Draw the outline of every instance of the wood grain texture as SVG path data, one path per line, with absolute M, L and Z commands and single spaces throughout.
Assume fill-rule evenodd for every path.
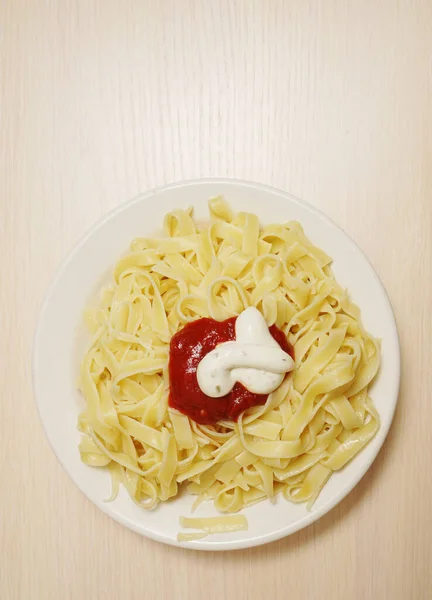
M 1 387 L 0 598 L 7 600 L 83 599 L 244 600 L 254 598 L 418 600 L 432 598 L 431 494 L 432 353 L 430 307 L 432 292 L 432 9 L 431 0 L 200 0 L 0 0 L 0 365 Z M 107 518 L 83 497 L 63 472 L 50 449 L 39 423 L 32 394 L 30 353 L 38 307 L 56 267 L 79 237 L 103 214 L 135 194 L 171 181 L 206 176 L 224 176 L 250 179 L 283 188 L 317 206 L 345 228 L 367 253 L 388 291 L 394 307 L 402 344 L 403 379 L 399 406 L 389 438 L 374 465 L 353 493 L 326 517 L 296 535 L 264 547 L 225 554 L 208 554 L 172 548 L 141 538 Z

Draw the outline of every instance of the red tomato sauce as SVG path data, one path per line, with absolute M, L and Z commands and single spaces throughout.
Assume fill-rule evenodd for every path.
M 221 322 L 208 318 L 203 318 L 189 323 L 172 337 L 170 345 L 169 371 L 170 385 L 169 405 L 178 410 L 200 424 L 213 424 L 220 420 L 237 420 L 240 414 L 246 409 L 253 406 L 262 405 L 266 402 L 268 395 L 256 394 L 249 391 L 240 383 L 236 383 L 234 387 L 230 393 L 220 398 L 211 398 L 202 392 L 197 381 L 197 367 L 202 358 L 221 343 L 235 340 L 235 324 L 237 316 Z M 294 350 L 283 332 L 274 325 L 269 328 L 270 333 L 284 351 L 294 358 Z

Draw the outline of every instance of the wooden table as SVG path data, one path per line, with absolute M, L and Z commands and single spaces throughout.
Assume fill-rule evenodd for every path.
M 1 547 L 0 596 L 3 600 L 90 599 L 186 600 L 219 599 L 419 600 L 432 598 L 431 504 L 432 350 L 431 334 L 432 264 L 432 0 L 325 0 L 57 0 L 3 0 L 0 4 L 1 115 L 0 140 L 0 302 L 1 444 L 0 543 Z M 63 472 L 44 437 L 33 400 L 30 353 L 39 304 L 57 266 L 80 236 L 109 210 L 135 194 L 172 181 L 203 176 L 222 176 L 249 179 L 281 187 L 317 206 L 345 228 L 367 253 L 388 291 L 395 310 L 402 345 L 403 375 L 399 406 L 389 438 L 374 465 L 353 493 L 326 517 L 298 534 L 264 547 L 230 553 L 208 554 L 163 546 L 134 534 L 103 515 L 79 492 Z

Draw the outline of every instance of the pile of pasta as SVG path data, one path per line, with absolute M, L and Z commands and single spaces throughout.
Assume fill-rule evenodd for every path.
M 222 197 L 209 200 L 209 222 L 203 227 L 194 222 L 192 210 L 175 210 L 165 216 L 163 237 L 134 239 L 127 254 L 114 266 L 112 287 L 102 290 L 99 303 L 84 314 L 93 335 L 81 365 L 80 386 L 87 405 L 78 422 L 82 437 L 79 449 L 84 464 L 108 468 L 112 475 L 114 499 L 123 483 L 134 501 L 147 509 L 178 494 L 183 483 L 189 493 L 197 496 L 194 505 L 210 499 L 221 512 L 235 512 L 258 501 L 281 493 L 289 502 L 306 502 L 309 508 L 332 473 L 342 468 L 369 442 L 379 428 L 379 418 L 367 389 L 379 369 L 380 344 L 363 329 L 358 309 L 335 280 L 330 267 L 331 258 L 307 239 L 298 221 L 260 227 L 257 215 L 241 212 L 235 214 Z M 207 316 L 220 321 L 238 314 L 251 305 L 260 309 L 269 326 L 275 324 L 284 331 L 295 352 L 295 368 L 263 405 L 246 410 L 237 421 L 219 421 L 215 426 L 201 425 L 169 407 L 169 346 L 171 337 L 188 322 Z

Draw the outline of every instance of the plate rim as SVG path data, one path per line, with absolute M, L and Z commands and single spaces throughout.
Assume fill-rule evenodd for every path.
M 367 255 L 350 235 L 340 226 L 321 210 L 296 196 L 279 188 L 265 184 L 236 178 L 207 177 L 187 179 L 158 186 L 134 196 L 108 211 L 80 236 L 56 267 L 38 310 L 31 354 L 31 367 L 33 394 L 40 422 L 46 438 L 57 460 L 72 482 L 89 501 L 118 523 L 143 536 L 174 547 L 193 550 L 220 551 L 245 549 L 277 541 L 313 524 L 340 503 L 353 490 L 368 471 L 377 457 L 385 442 L 392 424 L 400 393 L 401 359 L 400 341 L 393 308 L 388 294 L 379 276 Z M 149 199 L 156 194 L 175 189 L 209 184 L 214 185 L 232 185 L 260 190 L 286 198 L 323 220 L 328 225 L 337 229 L 367 263 L 374 278 L 379 287 L 386 302 L 393 336 L 397 345 L 396 354 L 397 361 L 393 366 L 394 374 L 393 378 L 394 396 L 388 415 L 388 422 L 384 427 L 381 423 L 382 440 L 369 459 L 360 467 L 350 482 L 348 482 L 331 498 L 324 505 L 292 524 L 267 534 L 244 540 L 210 541 L 196 541 L 185 543 L 179 543 L 154 531 L 142 531 L 133 521 L 118 513 L 110 510 L 104 501 L 97 503 L 90 498 L 56 451 L 41 413 L 40 396 L 37 383 L 36 360 L 44 317 L 54 291 L 63 272 L 81 248 L 90 237 L 118 214 L 135 204 Z

